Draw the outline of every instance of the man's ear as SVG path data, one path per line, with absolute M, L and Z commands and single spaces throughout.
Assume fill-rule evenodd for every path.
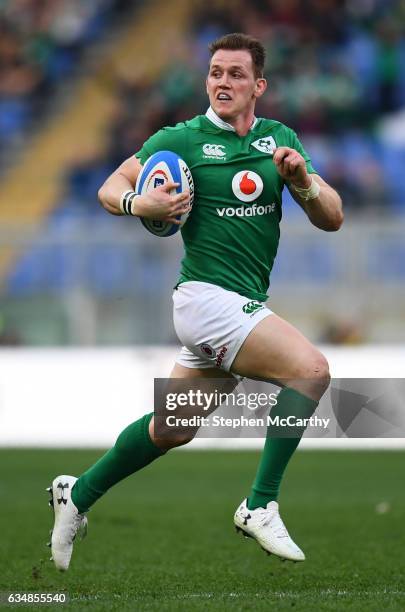
M 267 82 L 265 78 L 260 78 L 256 80 L 254 96 L 257 98 L 261 97 L 266 90 L 267 88 Z

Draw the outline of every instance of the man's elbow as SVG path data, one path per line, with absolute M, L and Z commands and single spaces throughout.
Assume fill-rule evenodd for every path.
M 109 202 L 108 197 L 108 190 L 106 187 L 106 182 L 99 189 L 97 194 L 99 203 L 105 211 L 115 216 L 123 215 L 121 211 Z
M 327 231 L 332 232 L 338 231 L 341 227 L 343 223 L 344 219 L 343 207 L 342 200 L 340 196 L 337 192 L 334 192 L 334 201 L 329 211 L 328 218 L 326 225 L 323 229 Z
M 342 226 L 344 219 L 344 215 L 342 210 L 338 211 L 334 217 L 331 221 L 329 226 L 326 230 L 331 232 L 338 231 L 341 227 Z
M 100 204 L 104 209 L 105 207 L 106 202 L 105 193 L 105 184 L 103 184 L 99 189 L 97 194 L 98 200 Z
M 119 212 L 115 210 L 115 208 L 110 205 L 108 201 L 107 189 L 106 188 L 106 183 L 104 183 L 100 188 L 98 191 L 98 200 L 103 209 L 107 212 L 114 215 L 120 214 Z
M 328 216 L 321 219 L 315 219 L 311 218 L 311 223 L 317 227 L 317 228 L 327 232 L 335 232 L 339 230 L 343 223 L 344 217 L 343 212 L 339 211 L 332 216 L 328 215 Z

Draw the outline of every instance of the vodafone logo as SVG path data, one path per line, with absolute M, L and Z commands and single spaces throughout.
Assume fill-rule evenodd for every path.
M 240 200 L 244 202 L 251 202 L 259 197 L 263 190 L 263 182 L 260 176 L 254 172 L 245 170 L 239 172 L 233 177 L 232 184 L 232 189 L 235 196 Z

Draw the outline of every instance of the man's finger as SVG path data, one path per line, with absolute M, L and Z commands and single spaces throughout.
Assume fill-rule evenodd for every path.
M 273 160 L 275 164 L 280 164 L 286 156 L 287 157 L 291 152 L 293 150 L 287 147 L 278 147 L 273 155 Z
M 294 153 L 290 153 L 284 158 L 280 164 L 277 164 L 279 171 L 284 175 L 294 174 L 300 166 L 303 160 L 299 156 Z
M 172 190 L 177 188 L 180 184 L 181 183 L 177 183 L 170 181 L 168 181 L 168 182 L 156 188 L 157 189 L 158 189 L 167 193 L 168 193 Z
M 188 205 L 184 206 L 184 204 L 183 204 L 171 208 L 169 212 L 169 213 L 171 216 L 181 214 L 183 214 L 189 211 L 190 210 L 190 206 Z
M 290 161 L 287 156 L 287 158 L 283 159 L 281 163 L 279 165 L 280 170 L 284 173 L 286 173 L 290 172 L 290 167 L 291 169 L 290 162 Z
M 300 160 L 293 158 L 295 159 L 291 159 L 288 163 L 289 167 L 290 170 L 294 172 L 299 166 L 300 164 Z
M 273 158 L 276 165 L 280 165 L 285 161 L 288 156 L 288 152 L 283 153 L 285 154 L 280 154 L 277 158 Z
M 172 201 L 175 203 L 178 203 L 183 202 L 187 200 L 189 200 L 190 194 L 190 192 L 189 191 L 185 191 L 172 197 Z
M 171 223 L 178 225 L 182 224 L 181 223 L 181 220 L 180 220 L 175 217 L 168 217 L 163 220 L 163 221 Z

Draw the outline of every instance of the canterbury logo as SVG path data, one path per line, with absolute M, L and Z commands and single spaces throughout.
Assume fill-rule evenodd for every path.
M 202 148 L 203 152 L 206 157 L 217 158 L 223 158 L 226 156 L 226 152 L 224 151 L 225 147 L 224 145 L 214 144 L 204 144 Z
M 264 308 L 263 304 L 254 300 L 255 301 L 251 301 L 244 305 L 242 309 L 244 313 L 249 314 L 250 314 L 260 309 Z

